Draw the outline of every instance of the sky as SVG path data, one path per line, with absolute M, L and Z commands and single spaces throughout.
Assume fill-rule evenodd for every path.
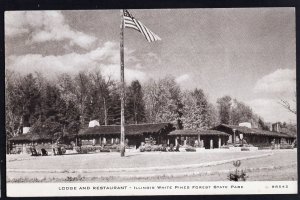
M 150 43 L 137 31 L 126 28 L 124 40 L 125 52 L 125 79 L 127 83 L 137 79 L 143 83 L 151 78 L 157 80 L 169 76 L 173 76 L 182 89 L 192 90 L 196 88 L 203 89 L 213 104 L 217 99 L 225 95 L 229 95 L 247 104 L 266 121 L 271 122 L 281 121 L 296 122 L 296 116 L 286 110 L 278 103 L 281 98 L 292 103 L 295 99 L 296 83 L 295 8 L 206 8 L 204 9 L 164 9 L 142 10 L 128 10 L 133 15 L 163 40 Z M 48 79 L 54 79 L 59 73 L 67 73 L 74 74 L 80 71 L 92 71 L 98 68 L 107 77 L 119 80 L 120 60 L 119 44 L 120 40 L 120 10 L 82 10 L 78 11 L 5 11 L 5 67 L 23 74 L 38 71 L 44 74 Z

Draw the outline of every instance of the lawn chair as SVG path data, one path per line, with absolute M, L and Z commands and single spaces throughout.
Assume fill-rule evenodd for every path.
M 31 152 L 32 155 L 30 156 L 39 156 L 39 155 L 36 149 L 34 148 L 30 148 Z
M 171 142 L 169 149 L 170 152 L 173 152 L 174 150 L 174 146 Z
M 180 147 L 178 143 L 176 146 L 176 147 L 175 151 L 178 152 L 179 152 L 179 147 Z
M 48 156 L 48 152 L 43 148 L 41 150 L 42 156 Z
M 62 155 L 63 154 L 61 148 L 62 147 L 58 147 L 57 149 L 57 153 L 58 155 Z

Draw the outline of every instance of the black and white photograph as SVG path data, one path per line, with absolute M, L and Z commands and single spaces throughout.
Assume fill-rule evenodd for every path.
M 5 118 L 6 140 L 6 179 L 8 196 L 105 196 L 126 195 L 207 194 L 262 194 L 297 193 L 298 175 L 297 168 L 296 36 L 295 7 L 258 7 L 253 8 L 213 8 L 145 9 L 6 11 L 4 16 L 5 34 Z

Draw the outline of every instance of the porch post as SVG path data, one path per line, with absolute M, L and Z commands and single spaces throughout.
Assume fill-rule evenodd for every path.
M 213 149 L 213 139 L 210 139 L 210 149 Z
M 221 137 L 219 135 L 218 140 L 218 148 L 222 147 L 221 146 Z
M 236 131 L 237 130 L 233 129 L 233 136 L 232 143 L 235 144 L 236 138 Z
M 202 147 L 201 146 L 200 134 L 198 134 L 198 138 L 197 139 L 198 143 L 198 147 Z

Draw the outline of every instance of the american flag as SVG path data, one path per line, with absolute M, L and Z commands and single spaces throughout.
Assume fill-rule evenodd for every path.
M 148 42 L 152 42 L 154 41 L 161 40 L 161 38 L 151 31 L 139 21 L 134 18 L 127 10 L 123 10 L 124 16 L 124 26 L 130 28 L 131 28 L 140 32 L 144 35 Z

